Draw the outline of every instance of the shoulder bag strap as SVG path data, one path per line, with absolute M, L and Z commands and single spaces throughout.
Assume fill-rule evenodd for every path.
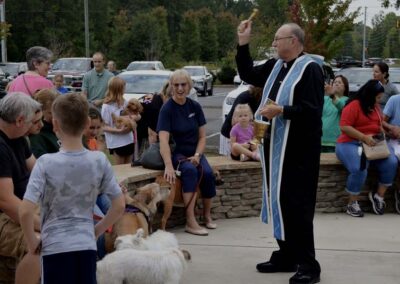
M 23 81 L 26 88 L 30 96 L 32 96 L 32 94 L 29 88 L 25 79 L 25 77 L 26 76 L 22 75 Z

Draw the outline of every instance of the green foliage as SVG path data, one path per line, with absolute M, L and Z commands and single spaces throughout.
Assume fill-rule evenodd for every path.
M 218 48 L 217 51 L 217 55 L 218 59 L 225 57 L 229 51 L 234 49 L 236 44 L 236 29 L 238 25 L 238 20 L 232 13 L 228 12 L 221 12 L 216 15 L 217 39 L 217 44 Z
M 400 0 L 380 0 L 380 1 L 382 5 L 382 7 L 388 8 L 391 4 L 392 5 L 397 9 L 399 9 L 400 5 Z
M 305 50 L 310 53 L 315 53 L 320 54 L 328 58 L 332 58 L 334 54 L 336 54 L 340 48 L 341 43 L 335 41 L 344 33 L 352 30 L 354 19 L 358 16 L 359 11 L 349 13 L 348 8 L 352 1 L 350 0 L 341 1 L 337 0 L 294 0 L 290 8 L 289 16 L 291 20 L 299 24 L 305 31 L 306 37 L 305 46 Z
M 198 60 L 200 51 L 200 37 L 198 24 L 198 20 L 194 11 L 188 11 L 183 15 L 183 19 L 181 28 L 180 39 L 179 37 L 181 55 L 184 60 L 189 61 L 193 61 Z
M 216 60 L 217 56 L 217 32 L 216 23 L 212 13 L 210 9 L 206 8 L 203 8 L 196 12 L 198 20 L 197 22 L 199 27 L 200 47 L 200 59 L 205 62 L 212 61 Z
M 223 84 L 232 84 L 233 82 L 234 77 L 236 74 L 236 70 L 232 67 L 229 65 L 223 65 L 221 69 L 218 73 L 217 76 L 219 81 Z

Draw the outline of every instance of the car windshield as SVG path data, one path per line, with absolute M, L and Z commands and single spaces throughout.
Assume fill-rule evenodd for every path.
M 53 64 L 52 68 L 53 72 L 55 70 L 69 70 L 80 71 L 84 72 L 91 68 L 87 67 L 90 63 L 88 60 L 84 59 L 59 59 Z
M 168 82 L 169 76 L 167 75 L 149 75 L 133 74 L 135 75 L 127 74 L 121 74 L 117 76 L 122 78 L 126 83 L 126 88 L 125 92 L 128 93 L 159 93 L 167 80 Z
M 363 84 L 367 82 L 369 80 L 373 78 L 372 75 L 372 69 L 359 69 L 355 70 L 350 68 L 348 69 L 343 69 L 338 72 L 338 74 L 342 75 L 348 79 L 350 85 L 351 84 Z
M 128 71 L 143 70 L 156 70 L 155 65 L 154 63 L 146 63 L 138 62 L 134 62 L 129 64 L 126 70 Z
M 390 77 L 389 75 L 389 80 L 390 82 L 400 84 L 400 68 L 395 68 L 397 69 L 391 68 L 389 70 Z
M 1 64 L 0 66 L 2 70 L 6 73 L 8 73 L 13 76 L 16 75 L 18 75 L 19 69 L 19 68 L 18 64 Z
M 189 74 L 191 76 L 200 76 L 204 75 L 204 69 L 202 68 L 184 68 Z

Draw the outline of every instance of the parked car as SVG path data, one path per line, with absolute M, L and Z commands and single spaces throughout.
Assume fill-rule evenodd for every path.
M 207 94 L 212 97 L 213 93 L 213 78 L 212 74 L 208 71 L 207 67 L 203 66 L 186 66 L 182 67 L 188 72 L 191 77 L 192 78 L 194 87 L 199 94 L 206 96 Z
M 133 98 L 140 100 L 147 95 L 150 94 L 160 93 L 164 84 L 168 81 L 172 73 L 171 71 L 163 70 L 138 70 L 134 71 L 126 71 L 119 74 L 117 76 L 123 79 L 126 83 L 125 91 L 124 96 L 125 100 L 129 100 Z M 189 98 L 198 101 L 196 92 L 193 88 L 190 93 Z
M 349 86 L 350 96 L 354 95 L 359 89 L 363 85 L 369 80 L 373 78 L 373 72 L 372 68 L 361 68 L 353 67 L 349 68 L 343 69 L 337 72 L 336 75 L 342 75 L 347 78 L 349 82 Z M 397 89 L 400 90 L 400 68 L 390 68 L 389 71 L 390 76 L 389 81 L 396 85 Z
M 342 57 L 335 58 L 336 62 L 336 67 L 340 68 L 355 67 L 362 67 L 362 62 L 353 58 L 352 56 L 340 56 Z
M 82 83 L 84 74 L 93 68 L 92 58 L 78 57 L 72 57 L 70 58 L 61 58 L 55 61 L 50 70 L 47 77 L 49 80 L 53 80 L 54 76 L 57 74 L 62 74 L 64 78 L 64 83 L 65 87 L 74 92 L 80 92 L 82 87 Z
M 165 70 L 165 68 L 162 62 L 160 61 L 133 61 L 127 66 L 126 71 L 145 70 Z
M 4 91 L 8 83 L 14 79 L 19 75 L 24 73 L 28 70 L 27 63 L 25 62 L 7 62 L 5 63 L 0 63 L 0 67 L 2 71 L 0 73 L 0 79 L 1 77 L 0 84 L 0 90 Z
M 383 59 L 378 57 L 372 57 L 367 59 L 366 58 L 365 65 L 367 67 L 373 67 L 376 63 L 383 62 Z
M 398 58 L 385 58 L 383 61 L 388 65 L 400 64 L 400 59 Z

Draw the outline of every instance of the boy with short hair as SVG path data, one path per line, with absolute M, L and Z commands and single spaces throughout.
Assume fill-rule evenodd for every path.
M 42 283 L 96 283 L 96 238 L 101 234 L 121 216 L 124 210 L 124 199 L 120 188 L 115 178 L 110 164 L 106 156 L 102 152 L 86 150 L 82 143 L 82 135 L 89 123 L 88 112 L 88 104 L 85 98 L 78 94 L 67 94 L 56 99 L 52 106 L 54 130 L 62 145 L 58 153 L 46 154 L 38 159 L 33 169 L 23 201 L 19 209 L 20 222 L 28 245 L 28 253 L 36 254 L 41 245 L 42 265 Z M 107 194 L 113 202 L 106 216 L 93 227 L 93 210 L 97 196 L 102 193 Z M 33 228 L 33 215 L 37 202 L 41 207 L 41 241 L 35 234 Z

